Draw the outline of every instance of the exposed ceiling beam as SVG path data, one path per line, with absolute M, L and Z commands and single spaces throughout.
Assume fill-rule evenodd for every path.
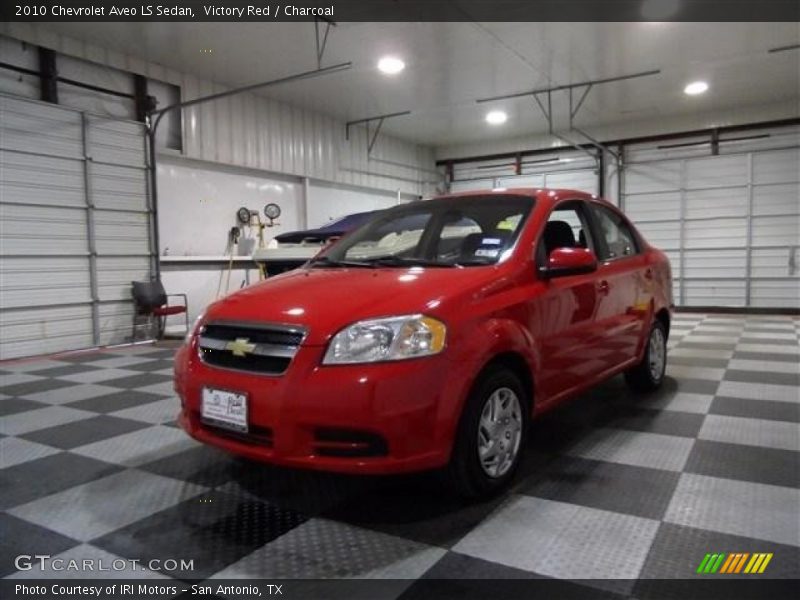
M 661 70 L 651 70 L 642 72 L 614 77 L 591 80 L 582 82 L 532 90 L 484 98 L 476 100 L 477 103 L 483 103 L 506 99 L 516 98 L 567 90 L 589 86 L 627 80 L 660 74 Z

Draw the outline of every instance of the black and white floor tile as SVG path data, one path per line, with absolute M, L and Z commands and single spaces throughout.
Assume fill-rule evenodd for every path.
M 536 421 L 519 481 L 509 493 L 485 503 L 465 504 L 443 493 L 436 478 L 426 475 L 376 479 L 292 471 L 247 463 L 192 441 L 174 425 L 178 405 L 171 388 L 172 349 L 148 345 L 0 364 L 0 577 L 31 577 L 31 572 L 14 572 L 13 556 L 34 552 L 66 558 L 193 558 L 194 571 L 113 573 L 120 576 L 195 578 L 394 578 L 408 581 L 404 597 L 418 597 L 416 581 L 443 578 L 556 578 L 594 586 L 589 597 L 645 595 L 647 579 L 690 578 L 707 551 L 774 552 L 766 577 L 800 578 L 800 324 L 794 317 L 678 314 L 671 327 L 668 378 L 659 393 L 637 397 L 617 378 Z

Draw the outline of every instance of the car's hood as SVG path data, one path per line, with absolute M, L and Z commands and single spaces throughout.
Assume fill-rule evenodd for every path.
M 307 328 L 306 345 L 324 345 L 330 337 L 345 326 L 359 320 L 383 316 L 422 313 L 441 317 L 449 306 L 461 304 L 466 297 L 492 288 L 498 277 L 498 269 L 494 267 L 470 267 L 466 268 L 324 268 L 299 269 L 277 276 L 234 293 L 210 306 L 206 316 L 207 320 L 261 321 L 297 325 Z

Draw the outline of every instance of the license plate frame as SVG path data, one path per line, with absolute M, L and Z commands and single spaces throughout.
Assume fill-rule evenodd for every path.
M 249 429 L 248 422 L 249 403 L 248 395 L 244 393 L 230 390 L 225 390 L 217 388 L 203 387 L 201 402 L 201 421 L 205 424 L 239 433 L 247 433 Z

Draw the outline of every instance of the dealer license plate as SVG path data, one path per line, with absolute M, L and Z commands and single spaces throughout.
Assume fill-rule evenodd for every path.
M 240 432 L 248 432 L 247 415 L 247 395 L 209 388 L 202 388 L 202 399 L 201 416 L 203 421 L 211 425 Z

